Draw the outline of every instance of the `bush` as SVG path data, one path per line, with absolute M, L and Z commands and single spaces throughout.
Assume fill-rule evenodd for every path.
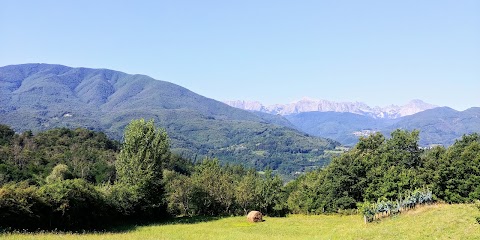
M 137 211 L 138 206 L 141 200 L 141 198 L 134 186 L 127 185 L 118 183 L 113 185 L 109 185 L 107 189 L 105 190 L 106 194 L 106 199 L 110 205 L 114 208 L 116 213 L 123 216 L 129 216 L 134 215 Z
M 63 164 L 57 164 L 53 169 L 50 175 L 48 177 L 47 175 L 46 182 L 48 183 L 52 183 L 56 181 L 66 180 L 67 179 L 72 178 L 72 175 L 67 165 Z
M 50 228 L 75 229 L 82 229 L 86 228 L 90 229 L 97 228 L 103 225 L 103 220 L 105 220 L 111 208 L 107 203 L 104 196 L 91 184 L 82 179 L 75 179 L 71 180 L 57 181 L 43 186 L 39 189 L 39 193 L 44 199 L 48 199 L 48 203 L 50 206 L 50 213 L 48 217 L 49 226 Z
M 21 183 L 7 184 L 0 188 L 0 226 L 5 228 L 22 229 L 34 229 L 42 227 L 45 223 L 44 219 L 49 210 L 49 206 L 39 193 L 37 188 L 33 186 L 29 186 L 25 181 Z

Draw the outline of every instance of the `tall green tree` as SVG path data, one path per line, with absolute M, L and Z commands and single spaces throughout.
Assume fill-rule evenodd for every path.
M 464 135 L 461 139 L 456 141 L 453 146 L 449 147 L 445 154 L 438 159 L 437 169 L 435 179 L 434 195 L 450 203 L 472 202 L 472 201 L 480 199 L 480 135 L 476 133 L 468 135 Z
M 270 215 L 283 215 L 283 209 L 287 207 L 285 201 L 288 199 L 283 199 L 283 183 L 279 176 L 274 174 L 271 169 L 266 169 L 263 179 L 261 179 L 257 190 L 259 194 L 258 207 L 259 205 L 260 210 L 263 214 Z
M 225 168 L 221 166 L 218 159 L 207 159 L 209 158 L 203 160 L 203 162 L 195 167 L 195 171 L 192 175 L 192 180 L 199 190 L 195 192 L 197 201 L 200 200 L 197 205 L 198 205 L 199 213 L 206 215 L 218 215 L 224 213 L 229 214 L 233 205 L 235 196 L 234 189 L 235 191 L 233 175 L 228 173 Z
M 259 177 L 255 171 L 251 170 L 246 173 L 241 179 L 238 183 L 235 190 L 235 197 L 238 204 L 243 211 L 245 216 L 250 210 L 256 210 L 257 204 L 259 197 L 258 188 L 259 182 L 260 184 Z
M 322 197 L 319 192 L 320 190 L 320 183 L 325 177 L 325 171 L 321 169 L 309 172 L 299 177 L 293 181 L 287 184 L 286 188 L 290 190 L 288 196 L 287 202 L 289 208 L 291 212 L 296 214 L 300 213 L 309 214 L 313 213 L 314 214 L 322 210 L 324 206 L 319 206 L 319 201 Z
M 170 213 L 177 215 L 184 216 L 193 216 L 197 211 L 196 199 L 197 197 L 196 192 L 198 191 L 199 187 L 193 182 L 191 177 L 182 174 L 174 171 L 168 170 L 164 170 L 164 178 L 166 194 L 166 200 L 168 205 L 168 209 Z
M 370 201 L 381 198 L 395 199 L 400 194 L 408 190 L 412 190 L 423 187 L 420 178 L 419 170 L 422 165 L 421 157 L 422 151 L 418 145 L 419 135 L 419 131 L 415 130 L 410 132 L 398 129 L 391 133 L 391 138 L 382 143 L 373 154 L 364 155 L 368 169 L 366 173 L 367 179 L 367 187 L 365 191 L 364 199 Z
M 5 145 L 10 143 L 12 139 L 15 134 L 15 133 L 10 127 L 6 125 L 0 124 L 0 145 Z
M 163 200 L 162 167 L 170 156 L 169 141 L 167 134 L 164 129 L 156 129 L 153 120 L 146 121 L 143 119 L 133 120 L 125 129 L 123 146 L 117 158 L 116 167 L 118 184 L 126 186 L 134 192 L 136 197 L 139 201 L 136 206 L 141 212 L 148 213 L 154 213 L 153 209 L 161 210 L 163 207 Z

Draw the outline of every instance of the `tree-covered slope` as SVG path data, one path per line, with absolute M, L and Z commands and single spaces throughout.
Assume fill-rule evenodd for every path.
M 418 129 L 420 130 L 420 144 L 425 145 L 434 144 L 451 145 L 464 134 L 468 134 L 476 132 L 480 132 L 480 108 L 471 108 L 464 111 L 459 111 L 446 107 L 442 107 L 440 108 L 431 109 L 420 113 L 402 118 L 396 123 L 384 129 L 385 132 L 390 132 L 397 128 L 409 130 Z
M 206 156 L 215 156 L 226 162 L 236 162 L 260 168 L 268 166 L 286 172 L 301 171 L 308 167 L 326 164 L 330 160 L 324 155 L 323 150 L 334 148 L 338 143 L 323 138 L 313 137 L 292 129 L 271 123 L 286 123 L 282 119 L 262 116 L 231 107 L 223 103 L 204 97 L 172 83 L 156 80 L 144 75 L 133 75 L 106 69 L 73 68 L 59 65 L 41 64 L 25 64 L 0 67 L 0 123 L 9 125 L 19 132 L 29 130 L 38 131 L 58 127 L 76 128 L 81 127 L 103 131 L 116 139 L 121 139 L 124 128 L 131 120 L 136 118 L 155 119 L 157 125 L 166 129 L 171 139 L 173 151 L 188 157 L 200 159 Z
M 446 107 L 439 107 L 396 119 L 377 119 L 367 116 L 350 113 L 324 112 L 308 112 L 285 116 L 298 129 L 312 135 L 325 137 L 333 139 L 343 144 L 352 146 L 358 142 L 359 136 L 365 136 L 373 132 L 381 132 L 387 135 L 397 129 L 416 130 L 420 130 L 420 138 L 419 143 L 423 146 L 438 144 L 447 146 L 452 144 L 463 135 L 476 132 L 480 132 L 480 108 L 471 108 L 464 111 L 459 111 Z
M 359 132 L 363 130 L 371 130 L 373 131 L 384 128 L 388 123 L 397 121 L 393 119 L 375 119 L 371 117 L 352 113 L 332 112 L 305 112 L 299 114 L 289 115 L 285 117 L 300 130 L 316 136 L 321 136 L 333 139 L 342 143 L 343 144 L 353 146 L 358 140 L 359 136 L 354 134 L 355 132 Z
M 114 166 L 117 154 L 120 148 L 120 144 L 116 141 L 111 140 L 103 133 L 80 128 L 72 130 L 64 128 L 53 129 L 35 134 L 29 131 L 19 134 L 15 134 L 8 126 L 0 125 L 0 186 L 9 182 L 14 182 L 27 181 L 31 184 L 42 184 L 55 166 L 59 164 L 66 164 L 69 168 L 70 178 L 81 178 L 93 183 L 101 184 L 115 181 L 115 171 Z

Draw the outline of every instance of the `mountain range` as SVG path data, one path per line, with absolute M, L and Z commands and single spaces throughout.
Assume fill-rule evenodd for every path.
M 339 112 L 354 113 L 360 115 L 369 116 L 374 118 L 387 119 L 394 119 L 410 115 L 430 109 L 438 107 L 438 106 L 426 103 L 421 100 L 415 99 L 403 106 L 391 105 L 384 107 L 371 107 L 364 103 L 360 102 L 337 102 L 307 98 L 300 99 L 301 100 L 287 104 L 275 104 L 266 106 L 257 101 L 243 101 L 245 100 L 223 101 L 227 104 L 234 107 L 245 110 L 262 112 L 271 114 L 288 115 L 297 114 L 307 112 Z
M 387 135 L 396 129 L 420 130 L 420 145 L 427 146 L 436 144 L 449 145 L 464 134 L 480 132 L 480 108 L 471 108 L 461 112 L 447 107 L 437 107 L 419 100 L 414 100 L 404 106 L 372 107 L 360 102 L 337 103 L 324 100 L 305 99 L 291 104 L 266 106 L 256 102 L 234 101 L 227 104 L 202 96 L 175 84 L 154 79 L 144 75 L 133 75 L 106 69 L 72 68 L 67 66 L 47 64 L 24 64 L 0 67 L 0 123 L 10 125 L 19 133 L 27 130 L 40 131 L 57 127 L 77 128 L 82 127 L 105 132 L 114 139 L 121 140 L 124 128 L 134 118 L 154 119 L 158 126 L 166 129 L 171 139 L 172 150 L 180 155 L 196 160 L 206 157 L 218 157 L 223 163 L 238 163 L 262 169 L 268 167 L 286 174 L 300 172 L 327 164 L 331 160 L 333 150 L 341 144 L 353 147 L 360 136 L 367 136 L 374 132 L 381 132 Z
M 315 136 L 320 136 L 333 139 L 345 145 L 353 146 L 361 136 L 367 136 L 375 132 L 381 132 L 387 136 L 396 129 L 415 130 L 420 130 L 420 138 L 419 142 L 422 146 L 441 145 L 449 146 L 464 134 L 480 132 L 480 108 L 471 108 L 464 111 L 457 111 L 448 107 L 440 107 L 417 100 L 413 100 L 402 106 L 391 105 L 383 108 L 379 107 L 372 107 L 360 102 L 345 102 L 341 103 L 322 100 L 305 99 L 296 102 L 283 105 L 278 104 L 269 106 L 264 106 L 258 102 L 236 101 L 226 101 L 227 104 L 256 113 L 282 115 L 299 130 Z
M 24 64 L 0 67 L 0 123 L 9 125 L 19 132 L 28 130 L 39 131 L 57 127 L 77 128 L 82 127 L 107 133 L 111 137 L 121 141 L 124 128 L 134 118 L 154 119 L 158 126 L 166 129 L 171 140 L 172 150 L 185 157 L 198 160 L 207 157 L 217 157 L 224 162 L 233 162 L 262 169 L 266 167 L 285 173 L 292 173 L 327 164 L 331 157 L 328 152 L 338 146 L 338 142 L 324 138 L 311 136 L 292 128 L 292 124 L 280 116 L 250 112 L 231 107 L 221 102 L 201 96 L 175 84 L 154 79 L 144 75 L 132 75 L 121 72 L 105 69 L 73 68 L 61 65 L 41 64 Z

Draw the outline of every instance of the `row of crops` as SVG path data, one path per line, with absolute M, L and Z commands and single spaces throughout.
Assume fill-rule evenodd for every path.
M 429 204 L 433 202 L 433 198 L 432 191 L 428 189 L 423 189 L 421 190 L 416 190 L 412 192 L 406 192 L 403 197 L 401 196 L 396 200 L 379 200 L 374 203 L 363 203 L 360 207 L 360 211 L 364 214 L 364 219 L 366 223 L 374 221 L 374 220 L 393 215 L 399 214 L 402 212 L 415 208 L 420 205 Z

